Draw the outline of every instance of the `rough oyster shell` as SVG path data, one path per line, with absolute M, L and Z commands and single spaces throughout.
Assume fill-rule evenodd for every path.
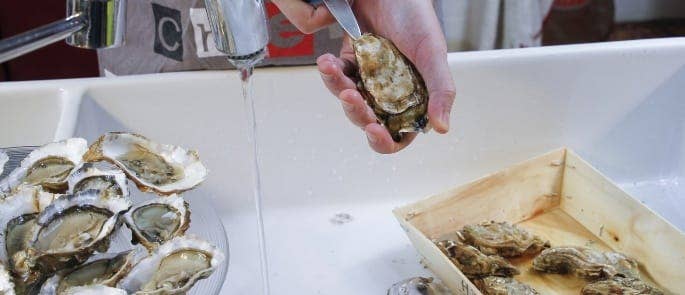
M 0 175 L 4 174 L 3 173 L 5 164 L 9 161 L 9 157 L 5 152 L 0 150 Z
M 497 276 L 510 277 L 519 274 L 519 270 L 503 258 L 495 255 L 486 255 L 482 253 L 474 247 L 457 241 L 449 240 L 444 240 L 437 243 L 438 248 L 469 278 L 476 278 L 490 276 Z
M 53 276 L 44 283 L 39 294 L 42 295 L 51 295 L 64 294 L 66 290 L 71 289 L 75 287 L 100 286 L 114 287 L 130 270 L 134 262 L 135 252 L 130 251 L 114 254 L 103 254 L 93 258 L 90 262 L 70 270 L 63 271 Z
M 115 197 L 128 197 L 129 193 L 126 176 L 123 171 L 114 166 L 102 168 L 98 168 L 94 163 L 83 163 L 78 169 L 74 170 L 68 178 L 68 193 L 70 194 L 91 189 L 99 190 L 104 198 Z
M 428 119 L 427 115 L 428 93 L 423 79 L 412 63 L 388 40 L 382 37 L 371 34 L 365 34 L 353 42 L 355 55 L 359 69 L 359 81 L 357 87 L 380 121 L 388 130 L 395 141 L 400 141 L 403 133 L 410 132 L 427 131 Z
M 66 290 L 62 295 L 127 295 L 127 291 L 120 289 L 106 286 L 98 285 L 93 285 L 89 286 L 85 286 L 73 287 Z
M 514 257 L 524 255 L 531 255 L 536 254 L 545 249 L 550 247 L 550 243 L 535 235 L 510 223 L 489 221 L 480 224 L 464 226 L 460 233 L 466 243 L 475 247 L 487 255 L 499 255 L 505 257 Z
M 31 267 L 37 266 L 46 273 L 50 273 L 82 263 L 90 257 L 94 251 L 105 252 L 109 246 L 109 237 L 118 225 L 119 215 L 131 207 L 131 200 L 127 198 L 112 198 L 108 199 L 102 198 L 98 190 L 89 190 L 70 195 L 64 196 L 56 200 L 38 215 L 37 229 L 26 252 Z
M 5 295 L 13 295 L 15 294 L 14 289 L 14 285 L 10 276 L 9 272 L 7 271 L 2 263 L 0 263 L 0 294 Z
M 392 285 L 390 289 L 388 290 L 387 295 L 429 295 L 452 294 L 443 286 L 437 283 L 435 283 L 433 278 L 415 277 L 398 282 Z
M 175 238 L 159 247 L 155 252 L 140 261 L 123 280 L 119 282 L 118 286 L 130 293 L 141 294 L 182 294 L 189 290 L 197 281 L 209 277 L 225 259 L 224 255 L 217 248 L 205 241 L 191 236 L 184 236 Z
M 567 246 L 562 247 L 555 247 L 545 250 L 533 260 L 533 268 L 537 271 L 562 274 L 571 273 L 588 280 L 604 279 L 612 277 L 617 275 L 627 277 L 639 277 L 638 264 L 635 260 L 620 253 L 614 252 L 603 252 L 583 247 Z
M 512 294 L 519 295 L 538 295 L 538 292 L 530 286 L 512 278 L 490 276 L 485 278 L 475 279 L 472 281 L 480 291 L 485 295 L 508 295 Z
M 201 183 L 207 175 L 207 169 L 200 161 L 197 152 L 184 149 L 176 146 L 158 144 L 138 134 L 113 132 L 101 136 L 90 148 L 84 157 L 85 161 L 92 162 L 106 160 L 118 166 L 133 180 L 142 191 L 154 192 L 164 195 L 182 192 L 193 188 Z
M 190 225 L 190 215 L 189 204 L 180 196 L 174 194 L 168 197 L 160 197 L 137 205 L 127 212 L 124 216 L 124 220 L 133 233 L 133 243 L 140 243 L 149 250 L 153 250 L 168 241 L 177 236 L 183 235 Z
M 67 178 L 71 171 L 82 162 L 82 157 L 88 148 L 86 140 L 79 138 L 71 138 L 63 141 L 48 144 L 34 150 L 23 160 L 18 168 L 11 172 L 9 176 L 0 183 L 0 189 L 4 191 L 10 191 L 22 184 L 35 185 L 40 185 L 47 191 L 58 193 L 66 192 L 67 186 Z
M 586 295 L 596 295 L 619 294 L 633 294 L 656 295 L 663 295 L 664 292 L 636 278 L 627 278 L 616 276 L 606 280 L 590 283 L 582 288 L 581 294 Z

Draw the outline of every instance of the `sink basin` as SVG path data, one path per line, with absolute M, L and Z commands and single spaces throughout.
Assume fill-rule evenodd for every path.
M 555 148 L 567 145 L 626 190 L 681 229 L 685 229 L 685 98 L 685 37 L 636 41 L 450 54 L 449 60 L 457 85 L 458 94 L 452 118 L 452 131 L 444 137 L 434 133 L 419 136 L 411 147 L 395 155 L 376 155 L 366 144 L 365 135 L 345 119 L 338 101 L 325 90 L 314 67 L 256 69 L 254 80 L 262 181 L 266 269 L 262 269 L 257 209 L 252 195 L 251 150 L 247 142 L 245 110 L 236 72 L 194 72 L 106 78 L 7 83 L 0 84 L 0 146 L 33 145 L 78 135 L 91 141 L 105 131 L 119 130 L 139 132 L 159 142 L 179 144 L 197 149 L 210 170 L 210 176 L 194 196 L 212 204 L 225 225 L 231 247 L 231 263 L 222 294 L 263 294 L 268 281 L 270 294 L 383 294 L 392 283 L 411 276 L 430 275 L 420 264 L 418 256 L 394 219 L 390 210 Z

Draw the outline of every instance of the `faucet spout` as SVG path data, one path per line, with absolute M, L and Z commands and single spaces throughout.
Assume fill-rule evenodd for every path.
M 239 61 L 257 61 L 265 55 L 265 49 L 269 39 L 268 27 L 267 26 L 263 0 L 205 0 L 206 9 L 213 33 L 217 49 L 226 54 L 232 62 Z

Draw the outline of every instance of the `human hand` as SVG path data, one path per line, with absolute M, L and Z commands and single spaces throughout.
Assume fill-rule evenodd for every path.
M 449 129 L 449 118 L 455 94 L 454 84 L 448 67 L 446 43 L 431 1 L 427 0 L 360 0 L 352 2 L 352 7 L 363 31 L 372 32 L 391 40 L 406 57 L 412 62 L 423 77 L 429 93 L 428 117 L 432 126 L 438 133 L 446 133 Z M 352 123 L 362 128 L 365 132 L 371 147 L 379 153 L 396 153 L 412 143 L 417 134 L 406 134 L 400 142 L 394 142 L 388 131 L 379 124 L 372 110 L 366 103 L 356 88 L 356 83 L 352 78 L 356 71 L 356 61 L 350 39 L 346 35 L 339 57 L 329 54 L 323 55 L 317 59 L 318 67 L 325 85 L 340 100 L 346 115 Z M 273 0 L 298 29 L 306 33 L 310 33 L 335 22 L 325 6 L 315 7 L 299 0 Z

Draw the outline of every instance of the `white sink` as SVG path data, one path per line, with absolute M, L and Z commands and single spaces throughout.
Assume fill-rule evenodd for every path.
M 568 146 L 681 229 L 685 229 L 685 63 L 685 37 L 626 42 L 450 54 L 449 58 L 458 92 L 450 135 L 422 134 L 410 148 L 396 155 L 377 155 L 366 146 L 364 134 L 347 122 L 336 99 L 325 90 L 314 67 L 258 69 L 254 77 L 262 171 L 264 224 L 270 294 L 383 294 L 391 283 L 415 275 L 429 275 L 390 212 L 392 208 L 438 192 L 560 146 Z M 209 180 L 199 188 L 222 217 L 231 245 L 231 266 L 222 294 L 263 294 L 264 284 L 260 259 L 257 213 L 252 194 L 251 154 L 246 138 L 246 117 L 236 72 L 194 72 L 126 77 L 8 83 L 0 83 L 0 146 L 33 145 L 77 135 L 92 140 L 105 131 L 124 130 L 139 132 L 158 141 L 196 148 L 211 170 Z M 332 218 L 342 213 L 351 215 L 351 220 Z

